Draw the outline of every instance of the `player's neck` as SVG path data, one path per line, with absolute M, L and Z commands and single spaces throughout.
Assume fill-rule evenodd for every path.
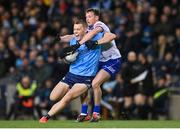
M 77 40 L 78 42 L 82 40 L 86 33 L 83 35 L 78 39 Z

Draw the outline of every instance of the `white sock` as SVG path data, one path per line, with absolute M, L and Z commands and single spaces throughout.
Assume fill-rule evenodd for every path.
M 86 116 L 88 114 L 82 113 L 80 115 Z

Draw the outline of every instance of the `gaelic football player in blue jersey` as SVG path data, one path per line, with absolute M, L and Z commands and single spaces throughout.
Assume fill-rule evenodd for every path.
M 78 43 L 83 37 L 86 33 L 87 28 L 86 23 L 81 20 L 74 22 L 74 33 L 75 37 L 71 39 L 70 44 L 70 48 L 74 48 L 71 50 L 75 50 L 78 54 L 75 61 L 70 64 L 70 68 L 69 71 L 63 79 L 57 84 L 53 90 L 50 95 L 50 99 L 55 101 L 60 100 L 55 104 L 53 106 L 48 113 L 39 120 L 40 123 L 46 123 L 48 120 L 50 118 L 60 111 L 72 100 L 78 97 L 85 92 L 91 87 L 92 80 L 98 71 L 99 61 L 101 50 L 100 46 L 97 46 L 93 49 L 88 49 L 86 45 L 84 44 L 80 46 Z M 91 40 L 94 41 L 101 39 L 100 42 L 106 40 L 110 41 L 115 38 L 113 34 L 109 33 L 103 40 L 102 38 L 104 34 L 105 33 L 100 32 L 95 35 Z

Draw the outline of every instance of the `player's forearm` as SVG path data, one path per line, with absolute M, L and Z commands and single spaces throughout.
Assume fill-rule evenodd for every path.
M 103 31 L 104 30 L 100 27 L 98 27 L 89 32 L 83 37 L 79 43 L 82 44 L 90 40 L 98 33 Z
M 88 33 L 83 37 L 79 43 L 82 44 L 86 42 L 91 39 L 93 38 L 91 37 L 93 37 L 97 34 L 94 32 L 90 32 Z
M 105 33 L 103 37 L 104 38 L 102 38 L 98 40 L 98 44 L 110 43 L 110 42 L 116 38 L 116 35 L 112 33 L 108 33 L 110 32 L 106 33 Z
M 60 37 L 61 42 L 70 42 L 70 41 L 74 36 L 72 33 L 71 35 L 67 35 L 61 36 Z

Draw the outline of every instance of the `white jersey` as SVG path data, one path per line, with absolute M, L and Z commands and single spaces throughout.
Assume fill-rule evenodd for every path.
M 101 54 L 100 59 L 101 62 L 105 62 L 111 59 L 116 59 L 121 57 L 121 55 L 118 49 L 114 40 L 110 43 L 104 44 L 102 46 L 102 50 Z M 93 26 L 88 27 L 88 31 L 87 29 L 88 32 L 93 30 L 93 29 L 97 27 L 101 27 L 102 28 L 104 32 L 110 32 L 110 30 L 107 25 L 106 25 L 102 22 L 101 21 L 97 21 Z

